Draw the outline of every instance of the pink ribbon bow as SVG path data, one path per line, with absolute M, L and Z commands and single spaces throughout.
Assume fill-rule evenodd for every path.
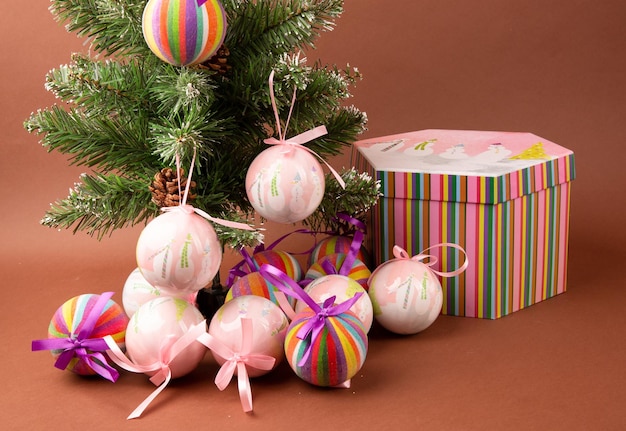
M 207 333 L 203 334 L 198 340 L 216 354 L 225 360 L 224 364 L 220 368 L 215 378 L 215 383 L 219 390 L 223 391 L 229 384 L 236 370 L 238 378 L 238 389 L 242 406 L 245 412 L 253 411 L 251 387 L 247 368 L 252 367 L 257 369 L 269 371 L 275 366 L 276 359 L 268 355 L 256 354 L 251 352 L 253 345 L 253 324 L 251 318 L 241 318 L 242 332 L 242 339 L 241 348 L 238 353 L 214 337 Z
M 309 319 L 298 331 L 296 335 L 300 340 L 308 340 L 306 351 L 297 366 L 303 366 L 310 356 L 314 342 L 325 327 L 327 323 L 327 318 L 339 315 L 348 311 L 364 292 L 358 292 L 351 298 L 337 305 L 334 304 L 336 297 L 332 296 L 326 299 L 321 306 L 314 301 L 298 284 L 277 268 L 268 264 L 263 264 L 260 269 L 261 274 L 282 292 L 287 295 L 303 301 L 307 306 L 313 310 L 315 316 Z
M 52 338 L 32 341 L 32 351 L 49 350 L 63 350 L 55 362 L 55 367 L 62 370 L 66 369 L 72 359 L 77 358 L 85 363 L 98 374 L 108 380 L 114 382 L 119 378 L 119 372 L 109 365 L 105 357 L 101 352 L 106 351 L 108 347 L 104 338 L 89 338 L 105 306 L 114 293 L 112 292 L 107 292 L 100 295 L 92 308 L 84 319 L 81 329 L 77 334 L 71 334 L 66 338 Z M 116 346 L 118 345 L 113 341 Z
M 161 356 L 160 361 L 147 365 L 141 365 L 133 363 L 121 350 L 110 336 L 104 338 L 110 350 L 108 352 L 112 360 L 119 366 L 127 371 L 141 373 L 148 373 L 157 372 L 149 379 L 153 384 L 158 386 L 126 419 L 133 419 L 139 417 L 150 404 L 167 386 L 172 378 L 172 373 L 169 365 L 180 353 L 206 333 L 206 320 L 192 326 L 179 338 L 172 343 L 171 338 L 164 339 L 160 354 Z
M 469 263 L 465 250 L 459 245 L 452 243 L 441 243 L 432 246 L 424 250 L 418 254 L 411 257 L 404 249 L 399 246 L 395 245 L 393 249 L 393 253 L 397 261 L 398 260 L 409 260 L 418 261 L 429 267 L 430 271 L 442 277 L 452 277 L 461 274 L 468 267 Z M 443 248 L 445 247 L 451 247 L 460 251 L 465 256 L 464 263 L 457 269 L 450 272 L 443 272 L 437 271 L 432 268 L 438 261 L 436 256 L 425 254 L 428 251 L 437 248 Z M 424 262 L 425 258 L 430 260 L 428 262 Z
M 272 70 L 269 77 L 270 98 L 276 122 L 276 126 L 279 138 L 272 137 L 265 139 L 264 142 L 269 145 L 279 145 L 292 146 L 286 150 L 290 151 L 295 147 L 303 149 L 316 157 L 324 163 L 342 187 L 345 188 L 345 182 L 338 173 L 328 163 L 312 150 L 302 144 L 306 143 L 328 133 L 325 125 L 319 126 L 287 139 L 286 137 L 288 125 L 290 121 L 296 98 L 296 89 L 295 85 L 290 108 L 285 127 L 284 133 L 282 132 L 281 127 L 279 114 L 276 103 L 275 97 L 273 80 L 275 72 Z

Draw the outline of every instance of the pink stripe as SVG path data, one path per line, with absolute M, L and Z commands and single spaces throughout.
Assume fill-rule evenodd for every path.
M 468 317 L 477 317 L 477 288 L 476 259 L 478 246 L 476 237 L 477 229 L 476 229 L 478 205 L 470 203 L 466 207 L 466 239 L 465 248 L 468 260 L 470 263 L 465 272 L 465 311 L 464 315 Z
M 478 183 L 478 177 L 468 177 L 467 180 L 467 196 L 468 194 L 467 201 L 470 202 L 479 202 L 480 200 L 479 190 Z

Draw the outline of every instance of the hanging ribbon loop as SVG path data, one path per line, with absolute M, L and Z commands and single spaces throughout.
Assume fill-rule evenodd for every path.
M 274 78 L 275 72 L 273 69 L 269 77 L 270 99 L 274 114 L 276 123 L 276 130 L 278 133 L 278 138 L 272 137 L 265 139 L 264 142 L 269 145 L 288 145 L 295 146 L 308 152 L 317 158 L 325 164 L 341 186 L 345 190 L 345 182 L 341 177 L 338 172 L 331 167 L 324 159 L 315 152 L 303 144 L 327 134 L 327 130 L 324 125 L 318 126 L 312 129 L 299 134 L 288 139 L 286 138 L 287 130 L 292 114 L 296 98 L 296 89 L 295 85 L 288 116 L 285 125 L 284 131 L 282 131 L 281 126 L 279 112 L 277 107 L 274 89 Z
M 440 243 L 426 249 L 416 255 L 411 257 L 404 249 L 396 245 L 393 249 L 393 253 L 396 259 L 417 261 L 422 263 L 429 267 L 432 272 L 442 277 L 453 277 L 460 274 L 466 270 L 469 264 L 465 250 L 459 245 L 452 243 Z M 443 248 L 446 247 L 450 247 L 458 250 L 464 255 L 464 262 L 458 269 L 448 272 L 437 271 L 432 268 L 438 261 L 437 256 L 427 254 L 425 253 L 436 248 Z M 430 259 L 426 262 L 424 262 L 425 259 Z
M 49 350 L 63 350 L 57 358 L 54 366 L 59 369 L 65 370 L 74 357 L 85 363 L 95 372 L 99 375 L 108 380 L 114 382 L 119 378 L 119 372 L 109 365 L 105 357 L 101 352 L 106 351 L 108 347 L 104 338 L 89 338 L 91 335 L 99 318 L 111 297 L 113 296 L 114 292 L 106 292 L 98 296 L 95 303 L 84 319 L 82 326 L 78 334 L 71 334 L 66 338 L 52 338 L 32 341 L 32 351 Z

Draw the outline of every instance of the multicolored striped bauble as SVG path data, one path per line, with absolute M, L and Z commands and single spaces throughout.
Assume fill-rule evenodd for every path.
M 224 302 L 229 302 L 235 298 L 248 295 L 252 295 L 262 297 L 270 300 L 275 304 L 281 306 L 276 298 L 275 293 L 278 289 L 258 272 L 252 272 L 236 280 L 228 291 Z M 296 301 L 293 298 L 286 296 L 286 298 L 291 305 L 294 306 Z
M 340 236 L 330 236 L 323 239 L 317 244 L 310 256 L 309 260 L 309 264 L 312 265 L 323 257 L 329 255 L 329 254 L 340 253 L 348 254 L 352 245 L 353 239 L 352 237 L 338 235 Z M 365 263 L 368 262 L 367 252 L 363 246 L 361 246 L 356 258 Z
M 70 338 L 75 339 L 89 318 L 92 310 L 98 301 L 100 295 L 94 294 L 83 294 L 72 298 L 58 308 L 51 319 L 48 330 L 48 339 L 63 339 Z M 109 298 L 100 312 L 92 331 L 85 339 L 99 339 L 109 335 L 122 347 L 125 341 L 125 334 L 129 319 L 121 306 Z M 71 359 L 66 369 L 80 375 L 92 375 L 97 374 L 85 361 L 76 356 Z M 55 349 L 50 351 L 56 359 L 64 351 Z
M 326 317 L 324 326 L 317 337 L 313 340 L 311 335 L 304 339 L 297 338 L 298 331 L 312 319 L 318 318 L 315 312 L 308 308 L 295 316 L 287 331 L 285 342 L 285 351 L 286 357 L 291 367 L 300 378 L 314 385 L 328 387 L 336 386 L 346 383 L 360 370 L 365 361 L 368 345 L 368 339 L 360 319 L 350 311 L 333 316 Z M 306 357 L 307 352 L 311 353 L 302 364 L 302 359 Z
M 255 270 L 258 270 L 262 265 L 267 264 L 271 265 L 282 271 L 294 281 L 298 281 L 302 279 L 302 269 L 299 263 L 294 256 L 286 252 L 272 249 L 255 253 L 252 257 L 252 260 L 255 265 Z
M 347 254 L 341 253 L 334 253 L 325 256 L 310 266 L 305 276 L 305 280 L 315 280 L 326 275 L 337 274 L 345 275 L 360 284 L 363 289 L 368 290 L 368 281 L 371 275 L 371 272 L 367 266 L 360 260 L 356 258 L 348 270 L 342 272 L 342 267 L 346 259 Z
M 177 66 L 191 65 L 201 63 L 209 59 L 220 47 L 223 43 L 227 27 L 226 14 L 219 0 L 149 0 L 144 10 L 142 20 L 143 35 L 150 49 L 160 58 L 164 61 Z

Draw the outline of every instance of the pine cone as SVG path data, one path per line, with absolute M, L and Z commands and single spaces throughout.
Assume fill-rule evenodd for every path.
M 172 168 L 164 168 L 155 174 L 154 178 L 149 188 L 152 194 L 152 200 L 159 208 L 179 205 L 182 199 L 181 193 L 183 193 L 187 184 L 187 178 L 184 174 L 184 170 L 179 170 L 179 176 Z M 192 201 L 197 196 L 191 192 L 197 184 L 193 181 L 190 182 L 190 190 L 187 198 L 187 202 Z
M 204 67 L 214 71 L 223 76 L 233 67 L 228 64 L 228 59 L 230 52 L 228 48 L 223 44 L 212 57 L 206 61 L 200 64 Z

